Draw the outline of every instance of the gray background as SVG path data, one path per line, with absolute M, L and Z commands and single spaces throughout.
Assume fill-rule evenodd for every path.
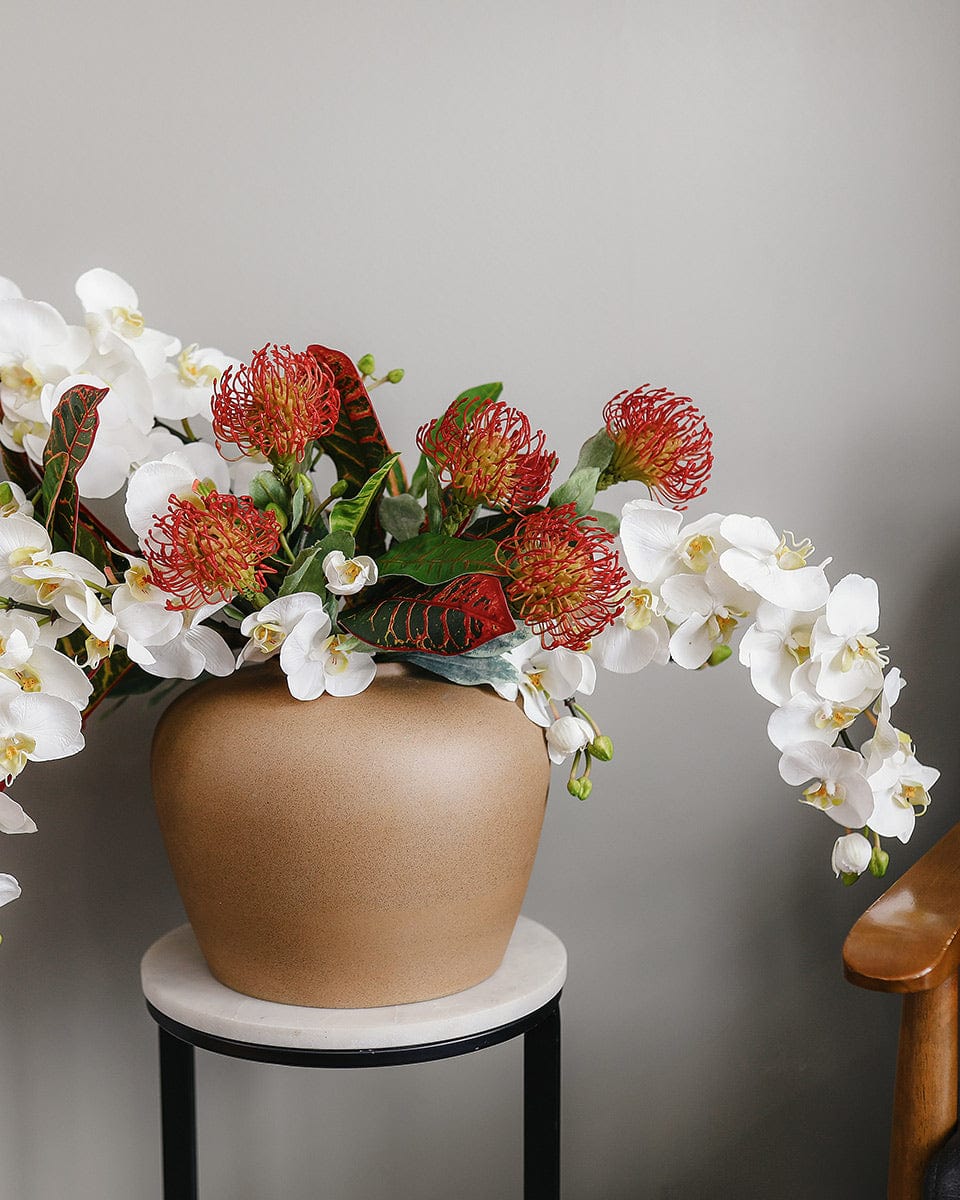
M 959 7 L 953 2 L 712 2 L 324 3 L 7 4 L 2 7 L 0 271 L 76 318 L 71 284 L 87 266 L 106 265 L 132 281 L 150 324 L 241 356 L 265 341 L 324 341 L 408 370 L 403 387 L 379 392 L 390 437 L 409 452 L 415 428 L 465 386 L 497 377 L 569 464 L 613 392 L 648 381 L 695 397 L 715 430 L 717 461 L 708 508 L 764 514 L 834 554 L 833 579 L 853 569 L 881 580 L 884 637 L 910 683 L 897 714 L 945 776 L 911 846 L 893 855 L 896 874 L 954 819 L 957 533 L 958 72 Z M 605 682 L 594 707 L 619 748 L 589 804 L 571 801 L 558 778 L 525 911 L 562 935 L 572 958 L 565 1004 L 565 1179 L 569 1200 L 689 1197 L 869 1197 L 882 1188 L 898 1002 L 850 989 L 839 970 L 844 930 L 880 889 L 870 879 L 847 891 L 834 884 L 827 859 L 836 829 L 780 782 L 764 729 L 768 709 L 734 661 L 711 673 L 663 669 Z M 182 918 L 149 803 L 146 760 L 155 711 L 134 702 L 94 724 L 82 758 L 31 770 L 16 792 L 42 831 L 3 843 L 2 867 L 20 876 L 26 895 L 3 912 L 0 972 L 0 1195 L 6 1200 L 157 1200 L 159 1196 L 154 1030 L 139 1000 L 137 959 L 153 939 Z M 233 1200 L 519 1196 L 519 1046 L 509 1045 L 469 1059 L 382 1072 L 321 1075 L 206 1058 L 200 1069 L 203 1196 Z

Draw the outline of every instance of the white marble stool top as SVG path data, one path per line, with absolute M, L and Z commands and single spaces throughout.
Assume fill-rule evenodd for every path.
M 144 996 L 155 1008 L 178 1023 L 211 1035 L 254 1044 L 297 1049 L 338 1050 L 375 1049 L 420 1045 L 470 1036 L 511 1023 L 539 1009 L 559 993 L 566 976 L 566 950 L 561 940 L 543 926 L 521 915 L 498 972 L 483 982 L 462 992 L 428 1001 L 368 1009 L 326 1009 L 295 1006 L 246 997 L 215 980 L 202 956 L 189 924 L 163 935 L 145 954 L 140 968 Z

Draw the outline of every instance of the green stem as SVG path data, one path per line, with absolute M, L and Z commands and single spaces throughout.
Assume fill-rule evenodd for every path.
M 181 422 L 182 427 L 189 443 L 195 442 L 199 440 L 192 429 L 187 418 L 183 418 Z

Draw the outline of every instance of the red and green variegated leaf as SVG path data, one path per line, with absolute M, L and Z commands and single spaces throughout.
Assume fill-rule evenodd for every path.
M 79 493 L 76 484 L 76 475 L 90 452 L 99 422 L 97 408 L 109 389 L 79 384 L 66 392 L 53 413 L 50 434 L 44 451 L 42 491 L 48 533 L 56 529 L 69 541 L 71 550 L 76 547 L 76 532 L 80 503 Z
M 433 532 L 427 532 L 395 545 L 377 560 L 377 565 L 380 578 L 397 575 L 409 577 L 429 586 L 438 586 L 461 576 L 471 574 L 484 574 L 501 575 L 505 573 L 496 558 L 497 543 L 490 539 L 470 541 Z
M 512 631 L 515 627 L 500 580 L 496 576 L 475 574 L 460 577 L 440 587 L 425 588 L 413 582 L 389 586 L 375 601 L 340 613 L 340 625 L 362 641 L 386 651 L 411 651 L 424 654 L 453 655 L 465 652 Z
M 25 453 L 14 451 L 0 444 L 0 454 L 4 471 L 7 479 L 18 486 L 29 495 L 40 484 L 40 475 Z
M 318 345 L 311 345 L 306 350 L 332 372 L 340 400 L 340 411 L 334 431 L 322 440 L 322 448 L 334 461 L 340 478 L 349 484 L 347 496 L 354 495 L 387 457 L 392 454 L 360 374 L 354 364 L 344 352 Z M 395 495 L 408 490 L 402 466 L 398 461 L 393 465 L 386 487 L 387 494 Z
M 461 428 L 477 413 L 498 399 L 504 387 L 500 381 L 475 386 L 461 393 L 452 403 L 450 407 L 454 409 L 457 426 Z M 424 438 L 424 448 L 427 453 L 421 456 L 411 481 L 410 491 L 417 498 L 423 497 L 427 487 L 427 457 L 436 458 L 436 431 L 442 418 L 438 418 L 427 431 Z

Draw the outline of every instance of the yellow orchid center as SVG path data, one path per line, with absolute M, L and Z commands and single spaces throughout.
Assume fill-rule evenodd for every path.
M 342 583 L 350 585 L 355 582 L 358 577 L 363 573 L 363 568 L 356 561 L 351 559 L 344 562 L 341 566 L 337 568 L 337 573 Z
M 9 779 L 18 775 L 23 769 L 26 764 L 29 755 L 36 750 L 36 740 L 21 732 L 0 738 L 0 772 Z
M 536 671 L 527 676 L 528 683 L 537 691 L 543 691 L 544 689 L 542 681 L 542 671 Z
M 187 386 L 211 386 L 218 381 L 222 374 L 220 370 L 208 364 L 201 364 L 197 356 L 198 344 L 194 343 L 182 350 L 177 359 L 177 368 L 180 381 Z
M 903 781 L 898 792 L 894 796 L 895 802 L 903 808 L 916 808 L 919 816 L 923 814 L 929 805 L 930 799 L 928 792 L 922 785 Z
M 794 533 L 786 530 L 774 554 L 781 570 L 796 570 L 805 566 L 807 560 L 815 549 L 809 538 L 797 543 Z M 786 541 L 789 536 L 790 542 Z
M 17 393 L 26 400 L 37 400 L 41 393 L 43 384 L 33 373 L 24 362 L 0 367 L 0 383 L 5 388 Z
M 844 803 L 843 788 L 830 781 L 818 781 L 816 785 L 811 785 L 802 791 L 803 801 L 825 811 L 832 807 L 838 807 Z
M 626 605 L 624 613 L 624 622 L 627 628 L 634 632 L 648 627 L 654 614 L 654 599 L 652 594 L 648 589 L 637 587 L 632 587 L 626 601 Z
M 690 568 L 695 574 L 704 574 L 711 565 L 716 562 L 718 557 L 715 543 L 712 538 L 704 534 L 698 534 L 688 539 L 681 552 L 680 557 Z
M 142 314 L 137 310 L 133 310 L 120 306 L 115 306 L 110 309 L 111 322 L 115 330 L 126 337 L 139 337 L 143 332 L 145 324 Z
M 286 633 L 281 626 L 268 622 L 255 625 L 252 636 L 259 650 L 265 654 L 270 654 L 280 646 L 286 637 Z
M 151 595 L 153 588 L 149 567 L 145 564 L 134 564 L 124 573 L 124 579 L 134 597 L 143 599 Z
M 785 650 L 793 657 L 797 664 L 801 665 L 810 659 L 810 651 L 811 629 L 795 630 L 785 638 L 783 645 Z
M 884 665 L 885 661 L 879 652 L 879 643 L 874 639 L 866 635 L 862 635 L 847 642 L 841 654 L 841 671 L 846 672 L 852 669 L 857 662 L 863 659 L 869 660 L 880 666 Z
M 32 671 L 28 667 L 24 666 L 17 670 L 4 672 L 4 674 L 13 679 L 20 687 L 22 691 L 29 693 L 36 693 L 42 691 L 42 684 L 40 678 Z
M 342 673 L 348 668 L 348 654 L 341 648 L 346 640 L 338 635 L 334 635 L 328 639 L 325 645 L 326 652 L 329 657 L 329 663 L 324 667 L 326 671 L 333 673 Z
M 15 424 L 9 431 L 14 442 L 19 446 L 23 446 L 24 440 L 27 436 L 34 436 L 46 440 L 49 432 L 49 428 L 40 422 L 23 420 Z
M 831 729 L 840 730 L 851 724 L 858 714 L 859 710 L 850 707 L 826 704 L 820 707 L 814 715 L 814 724 L 819 729 Z

